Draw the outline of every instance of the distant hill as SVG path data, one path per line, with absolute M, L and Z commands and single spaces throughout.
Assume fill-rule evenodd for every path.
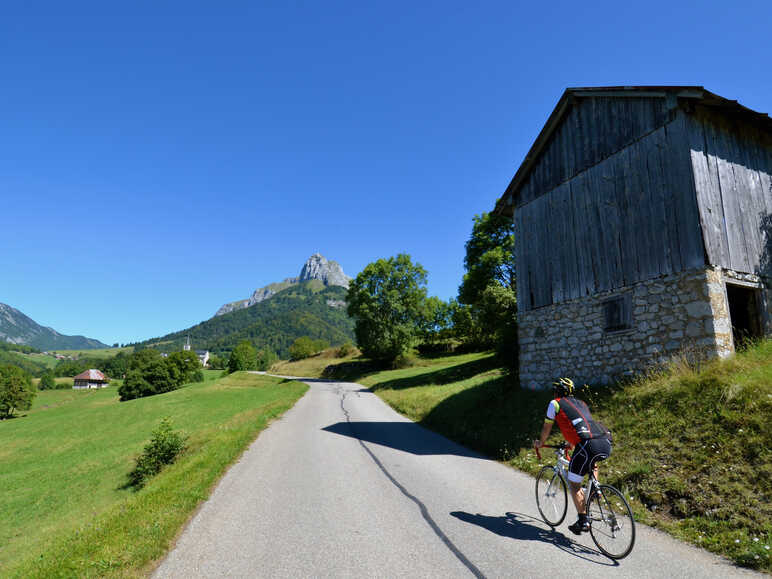
M 28 345 L 40 350 L 77 349 L 87 349 L 104 348 L 109 347 L 97 340 L 78 335 L 74 336 L 63 335 L 51 328 L 42 326 L 18 310 L 8 305 L 0 303 L 0 340 L 16 344 Z
M 313 279 L 308 281 L 296 282 L 277 292 L 268 299 L 260 301 L 251 306 L 216 316 L 193 327 L 158 338 L 146 341 L 139 344 L 149 347 L 155 347 L 162 351 L 181 350 L 189 335 L 193 349 L 206 349 L 216 353 L 227 353 L 243 340 L 250 340 L 257 348 L 270 347 L 282 357 L 288 357 L 289 347 L 297 337 L 308 336 L 314 339 L 324 339 L 332 345 L 338 345 L 353 340 L 353 322 L 346 313 L 346 288 L 336 285 L 325 286 L 323 280 Z
M 337 262 L 327 259 L 319 253 L 314 253 L 302 266 L 299 276 L 294 278 L 287 278 L 281 282 L 272 283 L 266 286 L 256 289 L 248 299 L 231 302 L 220 307 L 214 316 L 219 316 L 237 310 L 247 308 L 270 298 L 279 292 L 293 285 L 312 280 L 319 280 L 326 286 L 337 286 L 348 288 L 351 278 L 344 273 L 342 268 Z

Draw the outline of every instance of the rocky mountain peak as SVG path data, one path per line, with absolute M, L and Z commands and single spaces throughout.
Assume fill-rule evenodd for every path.
M 248 299 L 240 300 L 226 304 L 220 307 L 215 316 L 222 315 L 237 310 L 249 307 L 270 298 L 280 291 L 295 284 L 311 280 L 319 280 L 326 286 L 341 286 L 348 289 L 351 278 L 344 273 L 342 268 L 337 262 L 327 259 L 319 253 L 315 253 L 304 262 L 299 277 L 290 278 L 256 289 Z
M 343 271 L 341 266 L 337 262 L 328 260 L 319 253 L 315 253 L 306 261 L 301 270 L 298 280 L 300 282 L 315 279 L 322 281 L 327 286 L 334 285 L 348 288 L 351 280 Z

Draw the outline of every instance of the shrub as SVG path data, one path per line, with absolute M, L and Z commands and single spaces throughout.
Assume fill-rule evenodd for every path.
M 172 464 L 185 447 L 186 437 L 180 433 L 173 430 L 169 417 L 163 419 L 159 425 L 153 432 L 150 442 L 146 444 L 141 455 L 137 457 L 135 467 L 128 475 L 128 485 L 138 490 L 144 486 L 149 478 L 160 472 L 165 465 Z
M 53 372 L 47 372 L 41 376 L 40 381 L 38 387 L 39 390 L 47 390 L 56 389 L 56 382 L 54 377 Z
M 319 351 L 317 343 L 309 337 L 303 336 L 296 339 L 290 347 L 289 350 L 290 356 L 292 360 L 299 360 L 307 358 L 315 354 Z
M 257 370 L 257 352 L 251 343 L 245 340 L 236 346 L 231 353 L 228 363 L 228 372 L 232 373 L 237 371 L 252 370 Z
M 337 349 L 336 356 L 339 358 L 343 358 L 348 356 L 354 354 L 355 348 L 351 342 L 346 342 Z
M 15 410 L 27 410 L 31 407 L 32 401 L 37 393 L 32 383 L 31 376 L 23 370 L 15 366 L 9 365 L 0 366 L 0 419 L 13 417 Z
M 278 356 L 271 348 L 265 348 L 260 350 L 257 354 L 257 369 L 261 371 L 265 371 L 269 370 L 272 365 L 278 361 Z

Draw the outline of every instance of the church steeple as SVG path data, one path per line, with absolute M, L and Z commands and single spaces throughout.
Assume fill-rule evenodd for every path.
M 183 348 L 184 351 L 190 351 L 191 349 L 190 339 L 188 335 L 186 338 L 186 342 Z

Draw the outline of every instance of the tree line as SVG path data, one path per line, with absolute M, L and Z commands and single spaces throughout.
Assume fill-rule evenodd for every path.
M 347 296 L 347 311 L 354 320 L 357 344 L 365 356 L 377 361 L 395 364 L 413 348 L 426 352 L 450 351 L 461 347 L 471 349 L 495 349 L 505 363 L 512 364 L 516 361 L 517 341 L 517 307 L 513 253 L 514 249 L 514 227 L 511 219 L 489 213 L 475 216 L 471 237 L 467 240 L 464 264 L 466 271 L 459 287 L 458 298 L 447 301 L 426 294 L 427 272 L 406 253 L 369 263 L 351 284 Z

